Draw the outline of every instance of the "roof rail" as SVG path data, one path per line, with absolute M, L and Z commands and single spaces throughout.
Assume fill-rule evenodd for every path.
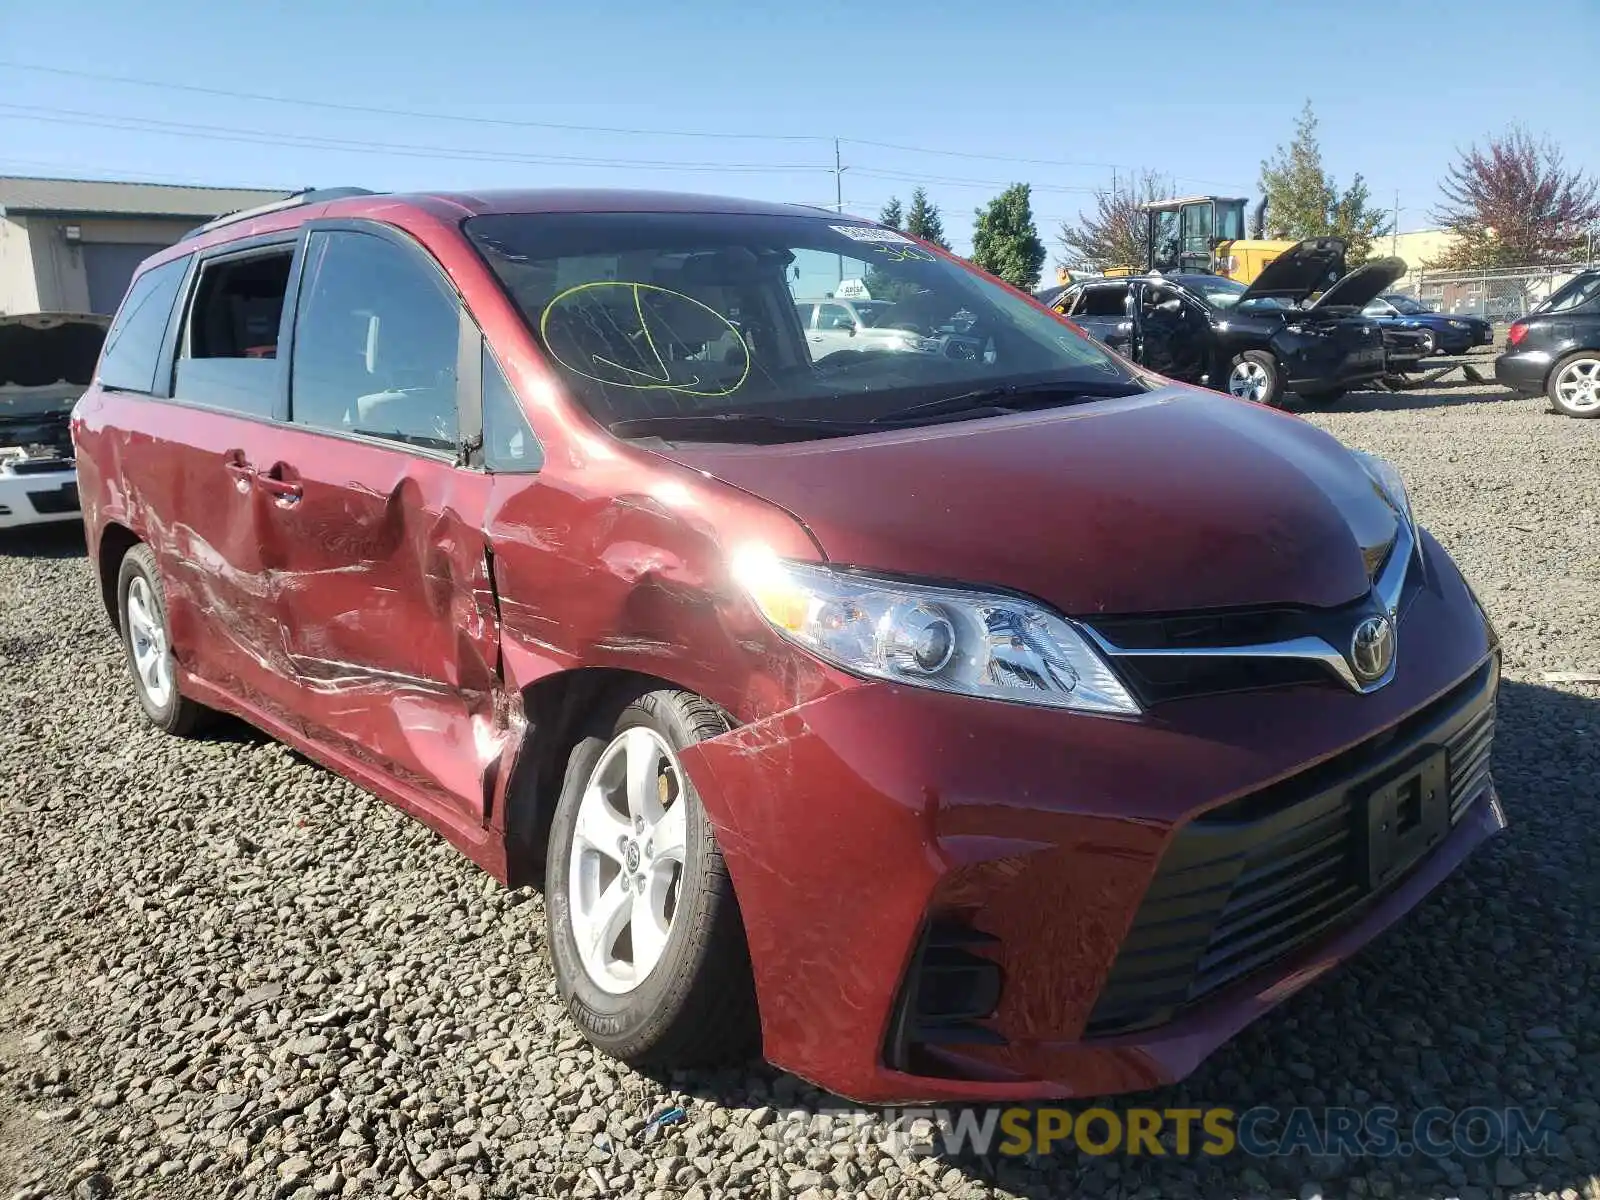
M 188 240 L 221 227 L 260 216 L 297 207 L 357 196 L 370 196 L 378 193 L 359 187 L 339 187 L 320 189 L 304 189 L 280 200 L 222 215 L 187 232 L 181 240 Z

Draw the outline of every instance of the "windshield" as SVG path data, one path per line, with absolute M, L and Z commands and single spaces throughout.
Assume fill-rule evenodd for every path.
M 1256 312 L 1262 310 L 1281 310 L 1292 307 L 1278 297 L 1253 297 L 1241 303 L 1241 298 L 1247 290 L 1246 285 L 1222 276 L 1208 275 L 1184 275 L 1175 280 L 1215 309 L 1224 310 L 1239 308 L 1241 312 Z
M 1565 311 L 1578 308 L 1600 297 L 1600 271 L 1577 276 L 1566 284 L 1534 311 L 1545 313 Z
M 1427 309 L 1415 300 L 1401 295 L 1389 295 L 1380 298 L 1380 302 L 1385 302 L 1399 313 L 1405 315 L 1416 315 L 1429 313 Z
M 746 415 L 859 421 L 926 400 L 987 388 L 1045 381 L 1104 388 L 1109 382 L 1139 386 L 1117 359 L 1052 315 L 893 231 L 836 217 L 684 213 L 544 213 L 470 218 L 463 227 L 512 296 L 548 357 L 578 398 L 604 423 L 662 417 Z M 830 299 L 849 280 L 849 304 Z

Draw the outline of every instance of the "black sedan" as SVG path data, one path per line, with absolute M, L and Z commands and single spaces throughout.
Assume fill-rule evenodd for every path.
M 1579 274 L 1526 316 L 1514 321 L 1507 331 L 1507 350 L 1495 360 L 1496 381 L 1528 396 L 1545 393 L 1556 410 L 1577 418 L 1600 418 L 1600 269 Z
M 1138 362 L 1167 377 L 1206 386 L 1264 404 L 1280 405 L 1290 391 L 1311 403 L 1332 401 L 1349 389 L 1368 386 L 1388 372 L 1384 335 L 1379 325 L 1361 315 L 1360 308 L 1391 285 L 1407 269 L 1400 259 L 1381 259 L 1343 275 L 1345 244 L 1338 238 L 1305 240 L 1266 266 L 1249 287 L 1217 275 L 1183 274 L 1088 281 L 1068 289 L 1053 306 L 1089 333 Z
M 1420 336 L 1425 356 L 1438 353 L 1459 354 L 1494 342 L 1492 323 L 1479 317 L 1448 315 L 1431 311 L 1412 298 L 1397 294 L 1377 296 L 1363 308 L 1363 315 L 1378 321 L 1384 328 L 1411 332 Z

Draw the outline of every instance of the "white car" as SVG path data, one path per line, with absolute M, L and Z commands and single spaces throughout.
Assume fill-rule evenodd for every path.
M 0 530 L 49 522 L 81 520 L 70 420 L 73 405 L 90 384 L 111 318 L 103 315 L 73 313 L 31 313 L 0 316 Z
M 810 346 L 813 361 L 842 350 L 889 350 L 916 353 L 938 353 L 942 347 L 939 339 L 926 337 L 914 330 L 902 328 L 879 328 L 876 323 L 894 306 L 890 301 L 862 299 L 824 298 L 814 300 L 796 299 L 796 310 Z

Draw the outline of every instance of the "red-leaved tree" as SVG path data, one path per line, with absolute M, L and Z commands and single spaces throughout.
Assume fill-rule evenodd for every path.
M 1482 150 L 1476 144 L 1461 154 L 1440 186 L 1444 201 L 1433 217 L 1457 236 L 1451 248 L 1430 266 L 1451 269 L 1527 266 L 1568 262 L 1581 252 L 1586 234 L 1600 221 L 1600 184 L 1580 171 L 1567 169 L 1561 151 L 1548 140 L 1536 140 L 1525 128 L 1515 127 L 1489 140 Z

